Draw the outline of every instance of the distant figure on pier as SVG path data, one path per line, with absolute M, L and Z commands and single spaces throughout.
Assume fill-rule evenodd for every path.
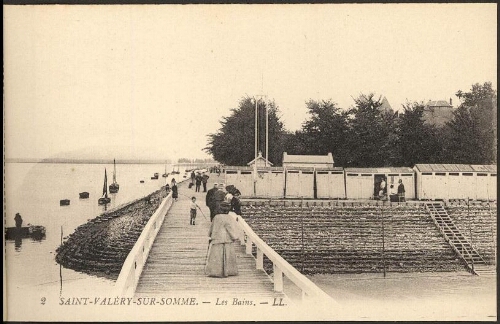
M 172 178 L 170 186 L 172 189 L 173 187 L 176 183 L 176 182 L 175 178 Z
M 207 182 L 209 178 L 209 176 L 204 172 L 202 176 L 202 182 L 204 190 L 203 192 L 207 192 Z
M 168 195 L 171 189 L 170 188 L 169 184 L 166 184 L 165 188 L 166 190 L 166 194 Z
M 236 260 L 236 255 L 233 243 L 237 238 L 237 233 L 234 227 L 234 220 L 228 213 L 230 209 L 230 204 L 223 202 L 220 206 L 220 212 L 215 216 L 210 228 L 209 233 L 210 240 L 205 272 L 206 275 L 212 277 L 225 277 L 238 275 L 238 270 Z
M 193 184 L 194 186 L 195 180 L 195 175 L 196 177 L 194 170 L 191 172 L 191 184 Z
M 195 187 L 195 192 L 200 192 L 200 189 L 202 181 L 202 177 L 200 173 L 198 172 L 195 178 L 195 183 L 196 189 Z
M 231 200 L 231 211 L 235 212 L 237 215 L 241 215 L 241 204 L 240 200 L 241 192 L 238 190 L 236 190 Z
M 20 214 L 18 213 L 17 212 L 14 218 L 17 230 L 18 228 L 19 230 L 22 226 L 23 220 Z
M 218 189 L 218 184 L 216 183 L 214 183 L 214 187 L 212 189 L 208 190 L 206 197 L 206 206 L 209 207 L 210 213 L 210 220 L 213 221 L 213 219 L 216 213 L 215 212 L 215 194 Z
M 175 200 L 173 201 L 177 201 L 178 197 L 178 188 L 176 183 L 174 181 L 174 183 L 171 189 L 172 191 L 172 198 Z
M 400 180 L 399 178 L 399 183 L 397 191 L 399 199 L 399 202 L 405 202 L 405 189 L 404 185 L 401 178 Z

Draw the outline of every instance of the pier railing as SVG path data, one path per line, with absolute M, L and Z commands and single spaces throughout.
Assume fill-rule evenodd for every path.
M 166 215 L 172 204 L 172 192 L 170 192 L 163 200 L 159 207 L 150 218 L 134 246 L 129 253 L 123 265 L 115 285 L 115 291 L 118 296 L 133 296 L 141 275 L 144 266 L 146 262 L 151 248 L 155 240 L 157 234 L 160 229 Z M 178 183 L 188 180 L 187 178 L 178 181 Z
M 335 300 L 318 287 L 310 280 L 291 265 L 261 239 L 251 228 L 242 217 L 230 212 L 235 219 L 240 229 L 240 243 L 246 246 L 246 254 L 252 254 L 254 245 L 256 248 L 256 269 L 264 270 L 264 254 L 273 264 L 273 272 L 272 277 L 274 285 L 274 291 L 280 292 L 284 292 L 283 276 L 285 276 L 301 290 L 301 295 L 302 301 L 311 302 L 323 302 L 335 305 L 338 303 Z

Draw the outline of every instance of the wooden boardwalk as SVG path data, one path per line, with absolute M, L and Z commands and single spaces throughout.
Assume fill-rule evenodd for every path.
M 253 298 L 267 299 L 277 297 L 285 298 L 284 293 L 273 292 L 273 283 L 271 279 L 264 271 L 255 269 L 255 259 L 251 256 L 245 254 L 245 248 L 237 241 L 235 245 L 239 275 L 226 278 L 217 278 L 207 277 L 204 273 L 204 269 L 208 244 L 208 233 L 210 225 L 209 210 L 205 205 L 205 192 L 195 193 L 194 188 L 188 189 L 187 182 L 179 186 L 179 201 L 174 202 L 166 217 L 153 245 L 136 290 L 135 296 L 148 296 L 160 294 L 167 297 L 190 296 Z M 198 210 L 195 226 L 189 224 L 189 206 L 192 195 L 197 197 L 197 203 L 201 208 L 205 216 Z M 207 189 L 213 188 L 213 183 L 224 178 L 211 173 Z

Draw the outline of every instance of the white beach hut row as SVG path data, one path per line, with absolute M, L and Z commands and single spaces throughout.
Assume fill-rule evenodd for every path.
M 337 167 L 317 168 L 295 167 L 276 167 L 258 168 L 254 183 L 253 167 L 226 167 L 225 174 L 226 185 L 233 184 L 241 191 L 243 197 L 268 198 L 309 198 L 332 199 L 371 199 L 378 194 L 375 191 L 377 182 L 384 176 L 388 188 L 392 185 L 397 189 L 400 179 L 405 186 L 405 199 L 466 199 L 491 200 L 496 199 L 496 165 L 427 164 L 416 164 L 413 169 L 408 167 L 358 168 L 345 168 Z
M 497 169 L 496 165 L 478 165 L 456 164 L 416 164 L 414 168 L 417 178 L 416 186 L 418 199 L 461 199 L 496 200 L 497 190 Z

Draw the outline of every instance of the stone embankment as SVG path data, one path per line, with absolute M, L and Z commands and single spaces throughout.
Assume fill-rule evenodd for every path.
M 56 261 L 67 268 L 116 280 L 124 262 L 148 221 L 153 214 L 158 208 L 166 194 L 163 188 L 145 197 L 131 202 L 114 210 L 106 212 L 78 227 L 56 251 Z

